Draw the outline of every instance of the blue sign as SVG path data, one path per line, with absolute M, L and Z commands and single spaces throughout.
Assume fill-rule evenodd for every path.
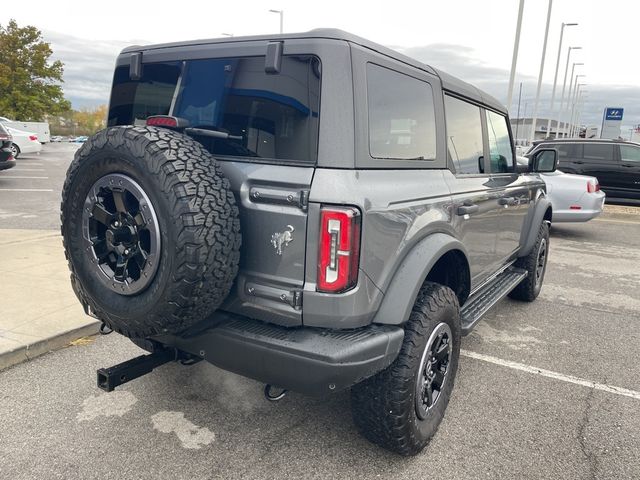
M 606 108 L 605 113 L 605 120 L 616 120 L 621 121 L 623 117 L 623 108 Z

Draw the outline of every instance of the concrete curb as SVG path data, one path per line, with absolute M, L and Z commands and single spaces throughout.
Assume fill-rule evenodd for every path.
M 87 324 L 73 329 L 58 332 L 48 337 L 27 345 L 22 345 L 12 350 L 0 352 L 0 371 L 50 352 L 63 348 L 73 341 L 83 337 L 97 334 L 99 331 L 100 322 L 96 320 L 88 320 Z

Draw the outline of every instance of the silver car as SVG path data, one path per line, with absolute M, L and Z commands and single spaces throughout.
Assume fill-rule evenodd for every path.
M 553 208 L 553 222 L 586 222 L 598 216 L 602 212 L 605 201 L 605 193 L 600 190 L 599 180 L 595 177 L 565 173 L 557 169 L 554 173 L 540 173 L 547 186 L 547 192 Z M 528 165 L 528 158 L 517 156 L 517 162 L 522 165 Z

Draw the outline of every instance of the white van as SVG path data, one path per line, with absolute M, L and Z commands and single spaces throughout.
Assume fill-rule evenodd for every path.
M 50 127 L 48 122 L 22 122 L 9 119 L 5 117 L 0 117 L 0 121 L 5 125 L 17 130 L 20 130 L 26 132 L 35 133 L 42 144 L 50 142 Z

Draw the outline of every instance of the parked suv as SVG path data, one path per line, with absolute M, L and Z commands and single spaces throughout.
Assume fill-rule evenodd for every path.
M 86 311 L 151 353 L 98 372 L 98 386 L 108 391 L 172 359 L 190 363 L 203 359 L 220 367 L 265 382 L 269 400 L 281 399 L 280 387 L 318 396 L 351 388 L 354 421 L 367 439 L 407 456 L 419 452 L 436 432 L 450 397 L 458 365 L 461 340 L 491 306 L 506 296 L 532 302 L 540 292 L 546 267 L 552 213 L 543 182 L 535 172 L 554 171 L 557 153 L 540 149 L 521 172 L 516 168 L 507 111 L 498 101 L 470 85 L 391 50 L 339 30 L 316 30 L 301 34 L 226 39 L 126 48 L 117 59 L 107 128 L 92 137 L 79 149 L 67 173 L 62 202 L 62 231 L 74 289 Z
M 602 189 L 608 197 L 640 200 L 640 144 L 625 141 L 571 138 L 567 139 L 536 141 L 529 152 L 533 153 L 540 149 L 552 148 L 558 150 L 559 162 L 559 168 L 566 173 L 572 173 L 597 177 Z

